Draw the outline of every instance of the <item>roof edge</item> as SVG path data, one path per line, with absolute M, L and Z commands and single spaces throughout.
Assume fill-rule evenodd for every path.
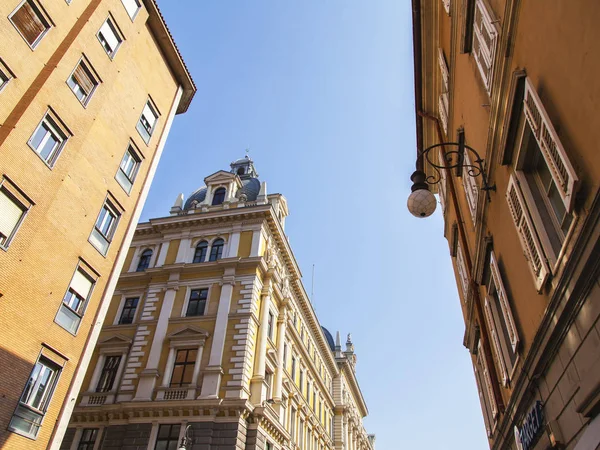
M 147 22 L 150 29 L 154 35 L 158 44 L 163 52 L 168 63 L 183 91 L 182 97 L 177 108 L 176 114 L 180 114 L 186 112 L 197 90 L 196 86 L 169 29 L 159 8 L 156 0 L 143 0 L 145 6 L 149 13 L 149 17 Z

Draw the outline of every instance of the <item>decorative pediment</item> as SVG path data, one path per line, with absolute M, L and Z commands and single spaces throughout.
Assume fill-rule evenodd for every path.
M 97 345 L 100 347 L 119 346 L 130 345 L 132 342 L 132 338 L 119 334 L 108 336 L 104 338 L 99 340 Z
M 204 180 L 206 185 L 225 184 L 229 183 L 233 181 L 237 181 L 238 186 L 241 187 L 241 183 L 239 177 L 232 173 L 225 171 L 221 170 L 208 176 Z
M 182 343 L 202 345 L 205 341 L 209 334 L 208 332 L 200 328 L 193 326 L 187 325 L 168 334 L 167 338 L 172 344 Z

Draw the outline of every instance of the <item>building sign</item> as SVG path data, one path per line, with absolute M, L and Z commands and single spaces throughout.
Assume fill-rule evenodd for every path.
M 530 450 L 533 446 L 539 436 L 540 432 L 543 428 L 544 417 L 543 416 L 543 406 L 540 401 L 536 401 L 533 407 L 527 415 L 520 428 L 515 427 L 515 438 L 518 450 Z

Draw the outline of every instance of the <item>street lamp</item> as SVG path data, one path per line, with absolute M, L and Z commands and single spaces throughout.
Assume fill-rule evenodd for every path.
M 435 211 L 437 202 L 433 194 L 429 189 L 429 185 L 433 185 L 439 183 L 442 179 L 442 174 L 439 170 L 445 170 L 456 169 L 457 176 L 482 177 L 482 190 L 487 192 L 488 201 L 490 200 L 489 191 L 496 189 L 495 185 L 489 186 L 483 166 L 483 160 L 475 150 L 464 143 L 464 139 L 460 138 L 458 143 L 439 143 L 428 147 L 418 154 L 418 159 L 423 157 L 434 171 L 432 175 L 427 176 L 425 172 L 418 167 L 416 171 L 410 176 L 413 183 L 411 187 L 411 193 L 408 198 L 407 206 L 409 210 L 415 217 L 422 218 L 428 217 Z M 444 152 L 444 165 L 440 165 L 435 162 L 430 155 L 432 150 L 441 147 L 457 147 L 457 149 Z M 469 158 L 469 161 L 473 159 L 475 162 L 471 164 L 465 164 L 465 151 L 472 153 L 474 158 Z
M 188 447 L 192 442 L 193 436 L 193 429 L 192 429 L 190 424 L 188 424 L 185 429 L 184 435 L 181 440 L 180 446 L 179 446 L 178 450 L 189 450 Z

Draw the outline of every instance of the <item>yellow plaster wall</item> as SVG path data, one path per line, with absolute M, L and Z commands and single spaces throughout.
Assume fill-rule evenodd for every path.
M 238 249 L 238 257 L 245 258 L 250 256 L 252 243 L 252 239 L 253 231 L 242 231 L 240 235 L 240 241 Z
M 175 262 L 177 254 L 179 249 L 180 243 L 180 239 L 174 239 L 176 240 L 171 240 L 169 246 L 166 257 L 165 262 L 165 264 L 172 264 Z
M 133 259 L 135 252 L 135 248 L 130 248 L 127 253 L 127 255 L 124 262 L 122 271 L 128 271 Z

